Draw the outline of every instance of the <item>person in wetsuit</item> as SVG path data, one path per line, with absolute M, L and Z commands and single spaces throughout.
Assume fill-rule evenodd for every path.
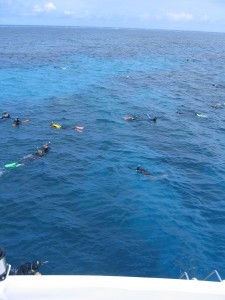
M 136 172 L 141 174 L 145 176 L 150 175 L 150 173 L 146 170 L 142 168 L 139 166 L 136 168 Z
M 157 121 L 157 117 L 156 116 L 150 119 L 148 120 L 151 121 L 156 122 Z
M 12 125 L 14 126 L 18 126 L 22 123 L 21 122 L 19 118 L 15 118 Z
M 37 149 L 36 153 L 34 154 L 35 158 L 38 158 L 43 156 L 48 153 L 49 149 L 49 143 L 44 143 L 42 147 Z
M 0 118 L 3 119 L 10 118 L 10 115 L 6 112 L 4 112 L 2 117 Z
M 49 152 L 49 143 L 45 143 L 41 148 L 37 148 L 36 152 L 34 154 L 30 154 L 26 156 L 17 163 L 20 163 L 22 165 L 26 165 L 34 161 L 35 160 L 44 156 Z
M 22 264 L 15 268 L 12 268 L 10 272 L 10 275 L 42 275 L 39 273 L 39 269 L 41 265 L 41 262 L 38 260 L 31 263 L 30 262 Z
M 47 154 L 49 150 L 49 143 L 44 143 L 46 144 L 43 144 L 42 148 L 44 153 Z

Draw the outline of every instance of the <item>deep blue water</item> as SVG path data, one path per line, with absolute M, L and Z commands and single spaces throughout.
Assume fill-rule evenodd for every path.
M 200 279 L 216 268 L 225 279 L 225 204 L 224 193 L 225 187 L 224 162 L 225 140 L 225 35 L 217 33 L 112 29 L 96 29 L 52 27 L 2 27 L 0 33 L 0 114 L 7 110 L 12 116 L 30 120 L 18 127 L 13 127 L 10 120 L 0 123 L 0 173 L 0 241 L 6 252 L 8 262 L 14 266 L 37 258 L 50 261 L 40 270 L 44 274 L 87 274 L 162 277 L 177 278 L 183 270 Z M 9 169 L 3 168 L 6 163 L 18 161 L 28 154 L 33 154 L 45 141 L 50 141 L 51 149 L 48 155 L 21 167 Z M 138 165 L 151 172 L 152 176 L 143 176 L 135 171 Z M 66 130 L 50 128 L 51 121 L 68 126 Z M 158 117 L 157 123 L 147 122 L 146 113 Z M 130 122 L 124 121 L 124 115 L 137 115 L 137 120 Z M 76 125 L 85 126 L 82 133 L 73 130 Z M 222 104 L 218 110 L 210 106 L 215 102 Z M 195 117 L 194 113 L 206 114 L 206 118 Z M 186 114 L 176 114 L 177 110 Z

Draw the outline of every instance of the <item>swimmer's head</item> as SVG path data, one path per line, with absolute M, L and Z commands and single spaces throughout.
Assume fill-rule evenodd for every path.
M 43 143 L 43 148 L 46 149 L 50 146 L 48 145 L 50 144 L 46 143 L 44 145 Z
M 37 260 L 33 262 L 32 265 L 32 269 L 35 271 L 37 271 L 39 268 L 41 264 L 41 261 L 39 260 Z
M 40 149 L 38 149 L 36 153 L 38 156 L 43 156 L 43 151 Z

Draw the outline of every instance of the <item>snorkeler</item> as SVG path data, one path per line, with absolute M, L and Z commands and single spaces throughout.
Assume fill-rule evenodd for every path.
M 35 160 L 44 156 L 47 155 L 47 154 L 49 150 L 49 144 L 50 142 L 44 144 L 43 145 L 41 148 L 37 148 L 37 151 L 33 154 L 29 154 L 25 156 L 17 162 L 11 162 L 4 165 L 4 167 L 8 169 L 11 168 L 16 168 L 18 167 L 27 165 Z
M 19 118 L 15 118 L 12 124 L 12 126 L 18 126 L 22 123 L 21 122 Z
M 140 117 L 140 118 L 135 117 L 137 116 L 130 115 L 126 115 L 124 118 L 125 121 L 131 121 L 135 120 L 144 121 L 142 120 L 146 121 L 146 118 L 144 119 Z M 146 114 L 148 118 L 147 120 L 150 122 L 155 122 L 157 121 L 157 117 L 156 116 L 152 118 L 148 115 L 150 114 Z
M 50 126 L 57 129 L 69 129 L 69 126 L 65 125 L 61 125 L 56 123 L 51 122 Z M 79 132 L 83 132 L 84 128 L 84 126 L 76 126 L 71 128 Z
M 150 175 L 150 173 L 146 170 L 142 168 L 139 166 L 136 168 L 136 172 L 141 174 L 145 176 Z
M 47 154 L 49 150 L 49 144 L 50 142 L 43 144 L 42 148 L 44 153 Z
M 31 262 L 25 263 L 21 265 L 16 268 L 16 275 L 35 275 L 38 271 L 41 264 L 41 263 L 38 259 L 37 261 L 30 263 Z
M 156 122 L 157 121 L 157 117 L 156 116 L 154 117 L 149 119 L 148 121 L 151 121 Z
M 43 145 L 41 148 L 38 148 L 34 155 L 35 158 L 43 157 L 44 155 L 48 153 L 49 149 L 49 142 L 44 144 Z
M 176 111 L 177 114 L 184 115 L 194 116 L 203 118 L 207 118 L 208 116 L 209 115 L 203 114 L 192 112 L 186 112 Z
M 134 116 L 127 115 L 129 116 L 125 116 L 124 119 L 126 121 L 132 121 L 136 119 L 136 117 Z
M 62 128 L 62 125 L 61 125 L 51 122 L 50 126 L 55 128 L 60 129 Z
M 4 112 L 2 117 L 0 118 L 3 119 L 10 118 L 10 115 L 6 112 Z
M 219 102 L 212 104 L 211 107 L 216 109 L 223 108 L 225 104 L 225 103 L 220 103 Z
M 43 156 L 44 154 L 42 149 L 37 149 L 37 150 L 34 155 L 35 158 L 38 158 Z
M 185 114 L 185 113 L 180 111 L 176 111 L 177 114 Z
M 168 177 L 168 173 L 164 173 L 160 175 L 153 176 L 151 173 L 144 169 L 139 166 L 136 168 L 136 172 L 143 175 L 144 176 L 149 176 L 148 179 L 152 182 L 160 179 L 164 179 Z
M 48 261 L 41 262 L 40 260 L 35 260 L 37 261 L 31 262 L 33 263 L 29 262 L 22 264 L 15 268 L 11 268 L 10 273 L 10 275 L 41 275 L 41 273 L 39 271 L 40 266 L 44 264 L 48 263 Z
M 157 121 L 157 117 L 156 116 L 152 118 L 151 118 L 149 114 L 147 112 L 146 116 L 147 114 L 148 120 L 149 122 L 153 121 L 151 122 L 156 122 Z

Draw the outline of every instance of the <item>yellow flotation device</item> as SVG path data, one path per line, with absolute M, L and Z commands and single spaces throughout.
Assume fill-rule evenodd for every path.
M 53 123 L 52 122 L 50 126 L 55 128 L 60 129 L 62 126 L 58 124 Z

